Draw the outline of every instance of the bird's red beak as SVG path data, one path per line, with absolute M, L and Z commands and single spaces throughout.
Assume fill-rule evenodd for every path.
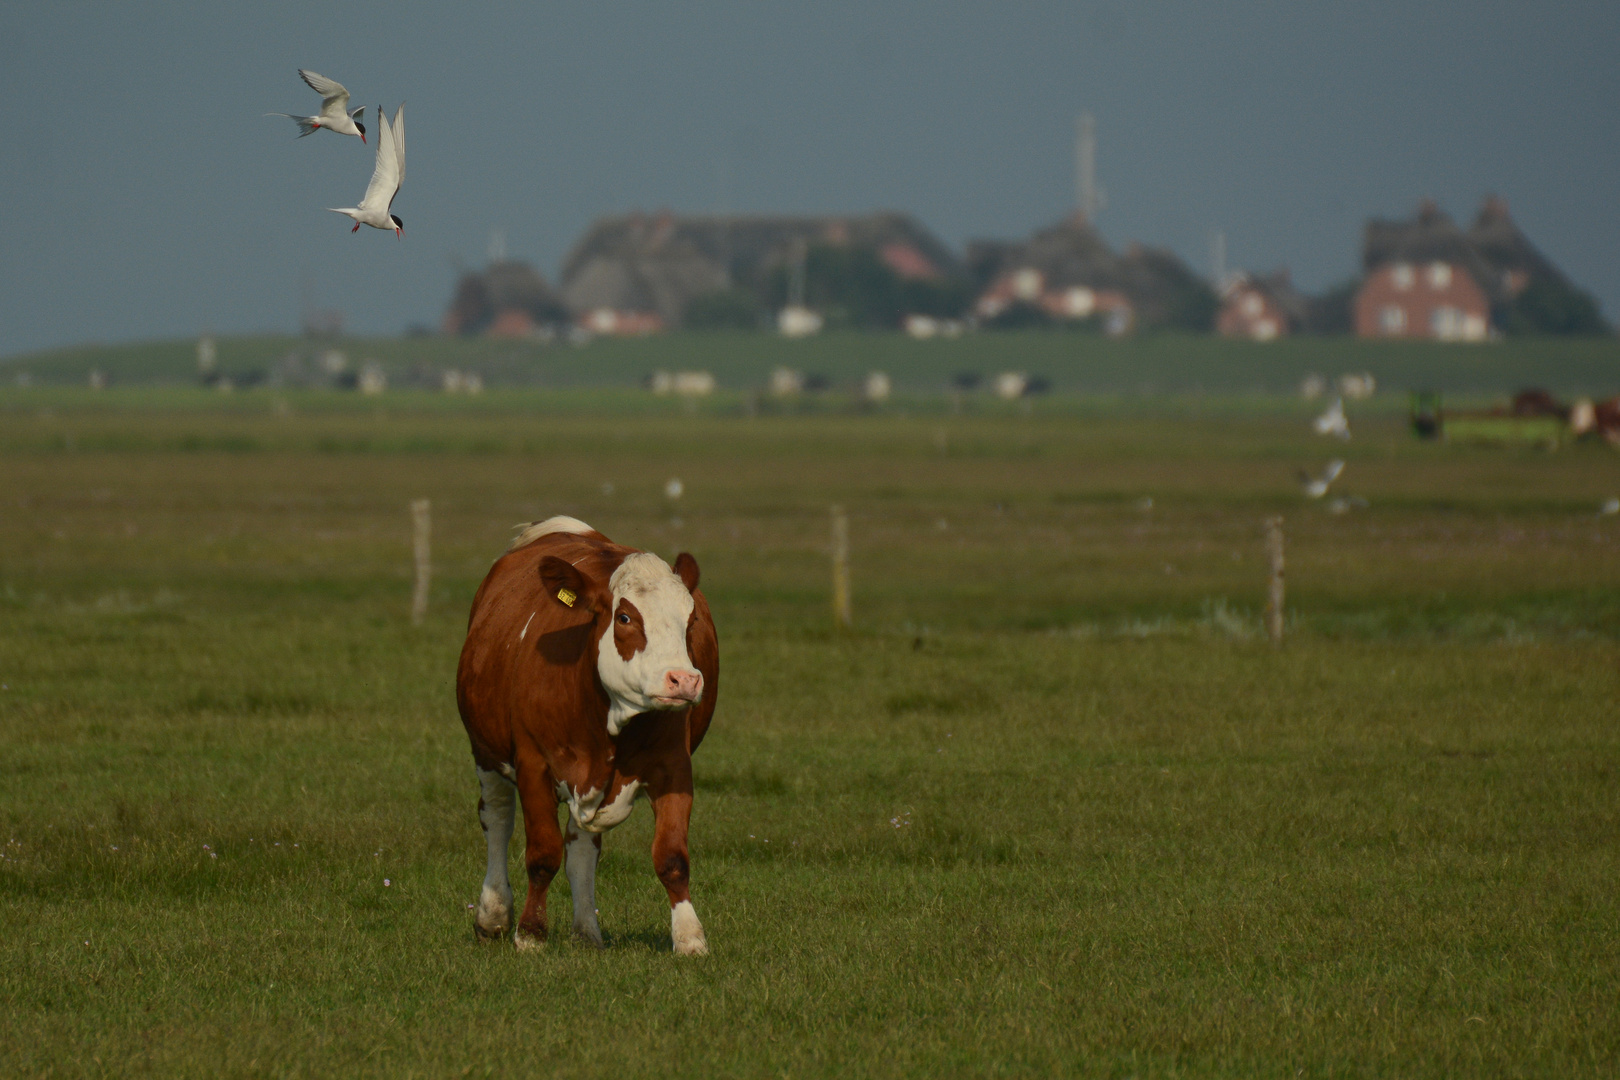
M 359 134 L 363 144 L 366 144 L 366 139 L 365 134 L 362 132 Z

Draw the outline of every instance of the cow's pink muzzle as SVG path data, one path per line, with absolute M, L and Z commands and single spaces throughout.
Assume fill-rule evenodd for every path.
M 672 707 L 676 707 L 701 701 L 704 682 L 702 674 L 695 670 L 669 669 L 664 676 L 662 691 L 655 699 L 661 704 Z

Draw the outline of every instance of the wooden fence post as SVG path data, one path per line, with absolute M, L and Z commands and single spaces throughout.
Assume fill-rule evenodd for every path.
M 1269 639 L 1274 646 L 1280 645 L 1283 637 L 1284 619 L 1284 537 L 1282 528 L 1283 518 L 1279 516 L 1265 519 L 1267 553 L 1269 570 L 1268 595 L 1265 616 L 1266 628 Z
M 416 499 L 410 505 L 413 523 L 413 547 L 415 566 L 415 585 L 412 602 L 411 615 L 413 625 L 420 625 L 424 620 L 428 607 L 431 578 L 431 505 L 429 499 Z
M 848 536 L 848 519 L 842 507 L 836 505 L 831 508 L 832 542 L 832 599 L 835 622 L 842 627 L 848 627 L 852 624 L 848 562 L 849 551 Z

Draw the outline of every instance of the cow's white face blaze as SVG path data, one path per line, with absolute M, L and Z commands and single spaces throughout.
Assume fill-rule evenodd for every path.
M 651 710 L 682 708 L 702 699 L 703 678 L 693 665 L 687 647 L 687 628 L 696 601 L 680 577 L 659 556 L 643 552 L 627 556 L 608 581 L 612 602 L 608 624 L 598 644 L 598 675 L 610 698 L 608 729 L 615 736 L 632 716 Z

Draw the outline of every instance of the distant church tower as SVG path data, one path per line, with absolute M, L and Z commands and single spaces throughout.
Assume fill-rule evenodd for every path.
M 1078 116 L 1076 148 L 1076 188 L 1077 210 L 1079 217 L 1088 224 L 1094 224 L 1097 213 L 1103 208 L 1105 201 L 1104 193 L 1096 182 L 1096 134 L 1094 117 L 1089 111 Z

